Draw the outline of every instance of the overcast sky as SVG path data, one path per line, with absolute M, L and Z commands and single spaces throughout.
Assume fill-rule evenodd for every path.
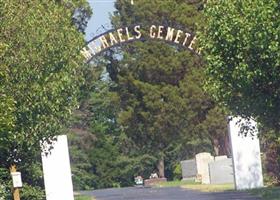
M 96 31 L 103 25 L 110 24 L 110 17 L 109 13 L 112 13 L 114 10 L 114 4 L 115 0 L 88 0 L 92 8 L 93 12 L 93 14 L 88 24 L 86 31 L 86 39 L 87 41 L 91 39 L 93 36 L 97 34 Z M 101 31 L 104 32 L 104 31 L 105 30 Z

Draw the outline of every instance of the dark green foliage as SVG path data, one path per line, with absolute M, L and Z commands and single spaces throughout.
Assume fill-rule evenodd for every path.
M 88 91 L 91 95 L 87 94 L 85 87 L 82 103 L 79 110 L 75 112 L 75 118 L 72 124 L 72 130 L 74 134 L 71 134 L 69 138 L 70 152 L 72 168 L 74 187 L 77 190 L 84 189 L 114 187 L 127 186 L 132 185 L 134 180 L 133 177 L 140 173 L 145 175 L 145 177 L 150 176 L 144 171 L 149 167 L 151 171 L 155 162 L 154 158 L 148 155 L 144 155 L 129 157 L 130 144 L 126 137 L 121 131 L 121 129 L 115 120 L 119 109 L 119 99 L 115 92 L 108 91 L 110 88 L 114 88 L 112 82 L 108 80 L 95 80 L 95 83 L 91 87 L 87 87 Z M 95 68 L 95 74 L 99 74 L 97 68 Z M 94 88 L 94 93 L 90 92 L 90 88 Z
M 72 178 L 74 185 L 74 190 L 87 190 L 93 188 L 93 181 L 97 178 L 92 171 L 92 165 L 90 159 L 90 154 L 94 138 L 90 133 L 84 132 L 76 129 L 74 133 L 68 134 L 70 157 L 71 166 L 71 170 L 73 175 Z
M 264 155 L 263 153 L 264 160 L 263 158 L 263 166 L 267 185 L 271 185 L 280 184 L 280 173 L 279 175 L 280 167 L 280 141 L 279 137 L 277 137 L 275 132 L 272 130 L 265 128 L 262 127 L 261 132 L 262 133 L 261 138 L 261 144 Z
M 182 170 L 181 165 L 178 161 L 178 163 L 174 163 L 172 168 L 173 176 L 173 180 L 181 180 L 182 178 Z
M 87 26 L 88 21 L 90 18 L 92 14 L 92 11 L 88 2 L 89 1 L 83 0 L 74 0 L 70 1 L 67 1 L 65 4 L 66 7 L 72 9 L 72 20 L 75 25 L 80 32 L 85 33 L 85 30 Z
M 6 168 L 4 168 L 0 167 L 0 200 L 12 199 L 11 198 L 11 196 L 10 187 L 12 183 L 11 184 L 10 174 L 8 172 Z
M 45 200 L 46 198 L 44 192 L 41 187 L 28 185 L 26 184 L 24 184 L 22 189 L 20 190 L 22 191 L 21 194 L 21 199 L 24 200 Z

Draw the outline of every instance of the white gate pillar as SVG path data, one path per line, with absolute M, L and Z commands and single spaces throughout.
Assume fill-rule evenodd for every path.
M 260 153 L 260 145 L 258 137 L 257 124 L 254 120 L 247 121 L 239 117 L 235 117 L 230 120 L 228 125 L 231 144 L 232 153 L 233 161 L 233 166 L 235 182 L 235 186 L 237 190 L 249 189 L 263 187 L 263 182 L 262 167 Z M 246 137 L 241 133 L 241 123 L 249 123 L 251 127 L 255 127 L 251 131 Z
M 71 172 L 69 154 L 68 148 L 67 137 L 66 135 L 61 135 L 57 137 L 57 141 L 52 143 L 53 148 L 50 153 L 46 156 L 44 152 L 42 152 L 42 160 L 43 168 L 44 180 L 46 195 L 46 200 L 74 200 Z M 51 145 L 44 145 L 47 150 Z

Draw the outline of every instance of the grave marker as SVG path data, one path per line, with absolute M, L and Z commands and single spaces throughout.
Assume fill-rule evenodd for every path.
M 224 159 L 216 160 L 215 162 L 209 163 L 209 167 L 210 179 L 211 184 L 223 184 L 234 183 L 233 168 L 232 160 L 231 158 L 228 158 Z
M 253 120 L 246 121 L 240 117 L 235 117 L 230 120 L 228 127 L 229 131 L 232 149 L 233 163 L 235 182 L 236 189 L 239 190 L 256 188 L 263 187 L 263 181 L 262 168 L 260 154 L 260 149 L 259 140 L 257 136 L 258 133 L 256 128 L 258 124 Z M 241 131 L 243 129 L 240 125 L 241 123 L 249 125 L 253 127 L 246 137 Z
M 197 169 L 197 175 L 201 177 L 201 180 L 202 184 L 210 184 L 209 168 L 208 165 L 209 163 L 214 161 L 214 157 L 209 153 L 205 152 L 204 153 L 200 153 L 195 156 L 196 163 Z
M 181 164 L 182 172 L 182 176 L 183 180 L 194 180 L 197 174 L 197 170 L 196 163 L 195 159 L 190 159 L 192 160 L 185 160 L 180 162 Z
M 57 141 L 53 142 L 53 148 L 51 151 L 51 153 L 46 156 L 44 152 L 42 152 L 42 159 L 44 179 L 46 195 L 46 200 L 74 200 L 73 189 L 71 174 L 69 155 L 68 148 L 67 137 L 66 135 L 57 136 Z M 49 145 L 43 144 L 46 149 L 48 149 Z

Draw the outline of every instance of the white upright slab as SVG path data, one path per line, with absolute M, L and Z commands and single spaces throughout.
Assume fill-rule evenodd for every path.
M 53 148 L 50 154 L 46 156 L 43 152 L 42 154 L 42 158 L 44 178 L 46 197 L 47 200 L 74 200 L 73 189 L 71 174 L 69 155 L 67 139 L 66 135 L 57 136 L 57 141 L 53 143 Z
M 214 157 L 209 153 L 208 152 L 204 152 L 202 153 L 196 154 L 195 158 L 196 162 L 197 170 L 197 174 L 201 176 L 201 180 L 202 184 L 210 184 L 210 179 L 209 168 L 208 164 L 214 161 Z
M 229 131 L 232 149 L 233 163 L 234 174 L 235 180 L 235 186 L 237 190 L 249 189 L 263 187 L 263 181 L 262 168 L 260 154 L 260 147 L 259 140 L 257 136 L 257 127 L 253 132 L 253 136 L 249 133 L 246 138 L 240 131 L 241 130 L 240 123 L 237 122 L 241 120 L 244 124 L 245 120 L 239 117 L 234 117 L 229 123 Z M 251 125 L 256 127 L 256 121 L 250 120 Z

